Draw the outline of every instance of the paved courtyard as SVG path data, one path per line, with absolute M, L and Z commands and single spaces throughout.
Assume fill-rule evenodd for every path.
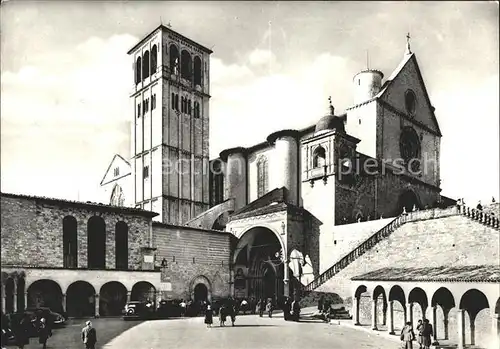
M 216 318 L 214 327 L 207 329 L 202 318 L 193 318 L 181 320 L 165 320 L 144 322 L 130 329 L 103 346 L 104 349 L 120 349 L 125 348 L 148 349 L 175 348 L 182 349 L 244 348 L 253 349 L 277 349 L 312 348 L 316 349 L 355 348 L 394 349 L 402 347 L 397 343 L 366 332 L 339 326 L 325 324 L 317 321 L 287 322 L 280 318 L 262 318 L 253 315 L 249 316 L 238 316 L 235 327 L 219 327 Z
M 396 349 L 401 347 L 398 343 L 370 333 L 342 326 L 325 324 L 318 321 L 305 319 L 298 323 L 284 321 L 281 315 L 273 318 L 260 318 L 254 315 L 237 316 L 236 327 L 219 327 L 217 318 L 213 328 L 207 329 L 202 317 L 194 318 L 148 321 L 142 322 L 124 321 L 118 318 L 93 320 L 94 327 L 98 330 L 98 341 L 97 348 L 108 349 L 121 349 L 125 348 L 144 349 L 161 349 L 165 348 L 186 349 L 213 349 L 217 348 L 246 349 L 302 349 L 306 348 L 323 349 L 349 348 L 366 349 Z M 64 349 L 83 348 L 80 338 L 80 333 L 84 320 L 72 320 L 64 329 L 55 329 L 53 337 L 49 339 L 47 349 Z M 25 349 L 41 348 L 36 338 L 32 338 L 30 345 Z

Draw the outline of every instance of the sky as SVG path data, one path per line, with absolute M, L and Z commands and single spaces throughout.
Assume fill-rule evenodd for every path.
M 325 114 L 328 95 L 339 114 L 352 104 L 352 76 L 368 66 L 389 76 L 403 58 L 407 32 L 411 32 L 411 47 L 416 56 L 443 135 L 441 142 L 441 164 L 442 194 L 455 198 L 462 197 L 471 204 L 499 199 L 499 2 L 203 2 L 35 1 L 10 1 L 1 4 L 1 192 L 21 193 L 77 200 L 103 201 L 98 185 L 115 153 L 130 157 L 130 129 L 134 108 L 129 99 L 133 83 L 132 59 L 126 51 L 160 24 L 170 23 L 173 29 L 211 49 L 210 155 L 213 159 L 225 148 L 262 142 L 271 132 L 285 128 L 301 128 L 313 124 Z

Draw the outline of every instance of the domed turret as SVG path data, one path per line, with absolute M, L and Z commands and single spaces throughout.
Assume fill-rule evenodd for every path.
M 353 79 L 354 95 L 354 105 L 356 105 L 366 101 L 372 98 L 377 95 L 380 90 L 382 85 L 383 73 L 377 70 L 364 70 L 355 75 Z
M 344 121 L 343 119 L 339 117 L 334 115 L 334 108 L 331 103 L 331 97 L 329 97 L 328 113 L 318 121 L 315 127 L 315 133 L 325 131 L 336 130 L 340 132 L 345 132 Z

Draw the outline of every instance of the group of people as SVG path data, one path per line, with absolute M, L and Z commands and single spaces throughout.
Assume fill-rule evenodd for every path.
M 419 349 L 429 349 L 432 344 L 433 328 L 428 319 L 419 320 L 416 328 L 417 332 L 416 336 L 411 322 L 407 322 L 403 328 L 401 332 L 400 339 L 404 343 L 404 349 L 413 349 L 413 341 L 416 339 L 419 345 Z
M 219 322 L 221 327 L 225 326 L 226 321 L 229 316 L 233 327 L 235 324 L 237 311 L 236 302 L 230 296 L 227 300 L 223 301 L 218 308 L 212 308 L 212 305 L 209 303 L 206 304 L 205 317 L 204 321 L 207 326 L 207 328 L 211 328 L 213 323 L 213 319 L 214 313 L 219 316 Z
M 32 317 L 28 314 L 26 314 L 18 321 L 10 321 L 7 317 L 2 315 L 2 346 L 5 345 L 9 338 L 3 338 L 8 337 L 7 330 L 3 329 L 4 325 L 9 329 L 11 329 L 14 336 L 15 342 L 19 349 L 23 349 L 25 345 L 29 345 L 31 336 L 35 333 L 38 338 L 39 344 L 42 344 L 42 348 L 46 349 L 47 341 L 52 335 L 51 324 L 49 324 L 45 318 Z

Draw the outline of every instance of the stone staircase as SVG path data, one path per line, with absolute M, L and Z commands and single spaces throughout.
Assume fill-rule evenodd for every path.
M 313 291 L 322 285 L 358 258 L 370 250 L 380 242 L 384 240 L 392 234 L 396 230 L 406 223 L 452 216 L 461 215 L 489 227 L 500 230 L 499 226 L 500 220 L 492 214 L 462 205 L 458 205 L 443 209 L 437 208 L 426 210 L 404 213 L 396 217 L 385 226 L 376 232 L 364 241 L 329 268 L 310 283 L 302 288 L 302 293 L 308 293 Z

